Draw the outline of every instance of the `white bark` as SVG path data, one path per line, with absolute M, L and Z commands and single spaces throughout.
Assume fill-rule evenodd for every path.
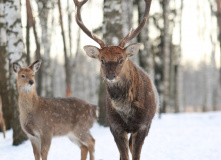
M 19 59 L 19 62 L 22 66 L 25 62 L 25 60 L 24 56 L 25 56 L 23 39 L 22 34 L 21 17 L 20 13 L 21 9 L 20 2 L 19 0 L 7 0 L 5 3 L 5 17 L 7 24 L 7 30 L 8 44 L 8 48 L 9 58 L 10 62 L 18 61 Z
M 52 97 L 53 95 L 51 84 L 53 80 L 52 81 L 52 76 L 51 69 L 52 71 L 51 64 L 51 58 L 50 54 L 51 42 L 51 33 L 52 29 L 50 31 L 49 27 L 49 16 L 53 14 L 50 14 L 54 4 L 54 1 L 52 0 L 36 0 L 36 1 L 38 5 L 39 16 L 41 27 L 41 48 L 43 55 L 43 64 L 42 68 L 44 68 L 43 72 L 42 89 L 43 89 L 41 92 L 42 96 Z M 51 25 L 50 27 L 53 28 L 55 26 Z
M 169 102 L 169 81 L 170 67 L 169 69 L 170 61 L 170 42 L 169 25 L 169 4 L 170 0 L 164 0 L 163 3 L 163 12 L 164 26 L 163 45 L 163 49 L 162 47 L 163 53 L 163 65 L 164 63 L 163 70 L 163 87 L 164 85 L 163 92 L 163 104 L 162 102 L 164 112 L 166 112 L 166 109 L 170 103 Z
M 104 2 L 104 14 L 103 29 L 104 37 L 103 39 L 106 45 L 118 45 L 118 44 L 123 37 L 122 32 L 122 21 L 121 16 L 122 12 L 121 3 L 122 5 L 122 0 L 114 0 L 110 1 L 106 0 Z
M 26 64 L 25 63 L 25 55 L 23 39 L 22 34 L 21 17 L 20 12 L 21 10 L 20 1 L 16 0 L 9 0 L 5 2 L 5 18 L 7 25 L 7 32 L 8 46 L 7 51 L 8 49 L 9 59 L 9 63 L 11 64 L 16 61 L 20 61 L 18 62 L 22 65 Z M 12 70 L 10 70 L 12 77 L 11 82 L 12 84 L 14 89 L 16 89 L 15 78 L 16 80 L 15 75 Z
M 17 61 L 21 64 L 20 65 L 24 66 L 26 61 L 26 56 L 24 50 L 24 46 L 22 34 L 21 17 L 21 10 L 20 1 L 18 0 L 6 0 L 5 3 L 5 18 L 7 26 L 7 32 L 8 46 L 7 50 L 10 66 L 13 62 Z M 13 112 L 12 129 L 13 127 L 13 145 L 17 145 L 23 142 L 26 138 L 25 134 L 23 133 L 19 123 L 18 113 L 17 98 L 18 97 L 16 83 L 16 77 L 11 68 L 9 71 L 10 75 L 11 91 L 10 95 L 12 108 Z
M 7 39 L 6 28 L 5 13 L 4 4 L 3 0 L 0 0 L 0 26 L 1 24 L 0 29 L 0 46 L 6 46 L 7 44 Z

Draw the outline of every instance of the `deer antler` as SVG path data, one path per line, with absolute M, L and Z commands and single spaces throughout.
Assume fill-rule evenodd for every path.
M 145 11 L 143 19 L 140 23 L 138 27 L 133 31 L 132 32 L 132 28 L 130 31 L 127 35 L 127 36 L 122 39 L 119 45 L 119 46 L 123 48 L 127 42 L 131 40 L 138 35 L 141 31 L 146 22 L 149 15 L 150 8 L 152 0 L 144 0 L 146 4 L 145 9 Z
M 77 0 L 73 0 L 76 6 L 77 10 L 75 14 L 75 18 L 77 23 L 82 30 L 91 38 L 97 42 L 101 47 L 102 48 L 106 46 L 104 42 L 91 32 L 87 29 L 82 20 L 81 15 L 81 7 L 89 0 L 84 0 L 80 2 Z

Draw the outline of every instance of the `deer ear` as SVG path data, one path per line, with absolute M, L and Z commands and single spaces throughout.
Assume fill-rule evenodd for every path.
M 13 69 L 15 73 L 18 73 L 20 71 L 21 67 L 17 62 L 14 62 L 13 65 Z
M 88 56 L 92 58 L 98 59 L 99 53 L 99 49 L 97 47 L 89 45 L 85 46 L 84 45 L 84 49 Z
M 30 68 L 35 72 L 37 72 L 40 68 L 42 62 L 41 59 L 38 60 L 32 63 L 29 67 Z
M 127 46 L 125 51 L 128 58 L 129 57 L 130 57 L 138 53 L 139 52 L 140 44 L 141 43 L 132 43 L 134 44 L 129 44 L 131 45 Z

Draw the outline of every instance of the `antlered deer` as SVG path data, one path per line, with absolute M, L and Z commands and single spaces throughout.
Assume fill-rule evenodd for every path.
M 100 45 L 100 49 L 94 46 L 87 45 L 84 48 L 88 56 L 97 59 L 101 62 L 101 75 L 103 78 L 106 85 L 107 96 L 106 103 L 106 111 L 109 123 L 110 123 L 110 129 L 113 135 L 119 151 L 121 160 L 129 160 L 128 149 L 128 145 L 132 156 L 133 160 L 139 160 L 142 146 L 145 138 L 148 134 L 152 120 L 155 114 L 156 108 L 159 104 L 158 94 L 155 86 L 149 76 L 140 68 L 132 63 L 128 58 L 138 53 L 140 44 L 136 43 L 130 45 L 126 47 L 124 47 L 127 42 L 137 36 L 143 27 L 148 17 L 151 3 L 151 0 L 145 0 L 146 6 L 144 18 L 137 28 L 133 31 L 131 30 L 124 39 L 123 38 L 118 46 L 106 46 L 104 42 L 87 29 L 82 21 L 80 12 L 81 8 L 88 0 L 84 0 L 80 2 L 78 0 L 74 0 L 77 10 L 75 16 L 77 23 L 86 34 Z M 128 133 L 131 133 L 129 142 L 127 137 Z
M 97 120 L 97 107 L 93 105 L 89 104 L 82 100 L 75 98 L 43 98 L 38 96 L 36 92 L 35 81 L 34 77 L 35 73 L 39 70 L 41 64 L 41 60 L 37 60 L 32 64 L 28 67 L 22 68 L 17 62 L 13 63 L 13 69 L 17 74 L 17 85 L 19 93 L 19 96 L 18 100 L 20 116 L 20 121 L 22 128 L 27 135 L 30 140 L 32 144 L 35 160 L 40 160 L 40 156 L 44 160 L 46 160 L 49 149 L 51 143 L 52 137 L 59 136 L 67 136 L 71 141 L 79 146 L 81 150 L 81 160 L 86 160 L 88 150 L 90 155 L 90 160 L 94 160 L 94 149 L 95 141 L 90 133 L 90 129 L 95 121 Z
M 0 123 L 3 134 L 4 139 L 5 137 L 5 133 L 6 129 L 5 122 L 3 117 L 2 104 L 2 100 L 0 95 Z

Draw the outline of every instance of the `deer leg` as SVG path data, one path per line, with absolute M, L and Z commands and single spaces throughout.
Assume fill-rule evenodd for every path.
M 3 135 L 4 139 L 5 137 L 5 133 L 6 129 L 4 119 L 2 114 L 0 114 L 0 124 L 2 129 Z
M 128 150 L 128 146 L 129 142 L 128 141 L 127 132 L 123 131 L 119 132 L 119 130 L 117 129 L 113 130 L 112 128 L 111 131 L 113 135 L 119 151 L 120 153 L 120 160 L 129 160 Z
M 86 147 L 87 147 L 87 151 L 89 151 L 90 156 L 90 160 L 94 160 L 94 149 L 95 141 L 94 139 L 88 131 L 88 134 L 85 130 L 85 132 L 83 132 L 87 134 L 82 134 L 81 135 L 79 138 L 82 144 Z M 84 153 L 86 154 L 85 159 L 86 160 L 87 154 L 89 152 Z M 82 160 L 84 160 L 83 158 Z
M 50 133 L 46 133 L 48 134 L 43 134 L 45 135 L 41 137 L 41 154 L 42 160 L 47 160 L 48 153 L 51 143 L 52 136 L 47 135 Z
M 129 148 L 132 155 L 132 133 L 129 140 Z
M 148 127 L 144 129 L 144 128 L 141 129 L 137 132 L 133 134 L 132 135 L 132 159 L 135 160 L 140 160 L 140 157 L 141 151 L 145 138 L 147 135 L 149 131 L 150 126 L 148 126 Z
M 74 143 L 80 147 L 81 151 L 81 160 L 86 160 L 88 152 L 89 150 L 90 152 L 89 147 L 88 139 L 87 137 L 89 136 L 81 133 L 76 133 L 75 131 L 75 134 L 73 133 L 69 135 L 69 139 Z
M 35 160 L 40 160 L 40 139 L 38 138 L 29 138 L 31 142 L 34 154 L 35 158 Z
M 80 149 L 81 147 L 81 160 L 86 160 L 88 152 L 88 147 L 84 145 L 81 145 Z
M 89 140 L 88 147 L 90 156 L 90 160 L 94 160 L 94 154 L 95 148 L 94 150 L 95 142 L 95 141 L 91 134 L 89 134 Z

